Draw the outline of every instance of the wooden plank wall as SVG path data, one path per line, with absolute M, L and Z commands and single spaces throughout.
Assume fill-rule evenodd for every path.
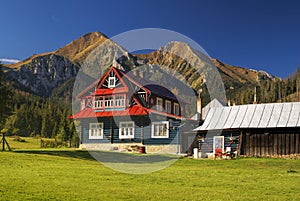
M 249 133 L 244 132 L 242 136 L 242 141 L 243 141 L 241 149 L 241 154 L 245 155 L 246 156 L 273 156 L 280 155 L 278 156 L 285 155 L 296 154 L 300 154 L 300 133 L 288 133 L 280 134 L 274 133 L 276 134 L 264 133 L 255 133 L 247 132 Z

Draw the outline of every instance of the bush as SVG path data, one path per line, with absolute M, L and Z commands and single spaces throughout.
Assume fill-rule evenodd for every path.
M 19 136 L 13 136 L 13 141 L 24 142 L 25 142 L 27 141 Z
M 67 143 L 65 142 L 59 141 L 55 139 L 41 139 L 41 148 L 54 148 L 67 147 Z

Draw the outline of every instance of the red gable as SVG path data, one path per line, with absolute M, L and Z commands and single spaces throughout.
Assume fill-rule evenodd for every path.
M 88 87 L 76 96 L 84 100 L 82 110 L 70 117 L 76 119 L 98 117 L 125 116 L 144 115 L 148 115 L 151 113 L 155 113 L 164 116 L 169 116 L 175 118 L 181 118 L 183 117 L 173 114 L 150 109 L 149 98 L 150 94 L 154 94 L 160 97 L 171 100 L 175 103 L 179 103 L 175 95 L 165 87 L 160 86 L 153 82 L 140 77 L 137 77 L 132 74 L 126 73 L 123 71 L 112 66 L 102 77 L 94 82 Z M 101 102 L 97 107 L 94 105 L 96 96 L 102 99 L 96 100 Z M 115 104 L 115 100 L 120 102 L 116 103 Z

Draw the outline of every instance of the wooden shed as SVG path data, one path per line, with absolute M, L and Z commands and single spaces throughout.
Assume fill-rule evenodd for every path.
M 275 103 L 261 104 L 245 105 L 226 107 L 218 107 L 210 109 L 203 124 L 194 130 L 198 131 L 198 135 L 204 137 L 203 142 L 207 142 L 209 146 L 213 148 L 213 144 L 208 142 L 215 136 L 224 136 L 232 140 L 234 139 L 235 143 L 225 143 L 224 147 L 234 145 L 238 154 L 246 156 L 275 156 L 298 155 L 300 154 L 300 102 L 292 102 L 288 103 Z M 215 150 L 207 149 L 206 152 L 212 152 Z

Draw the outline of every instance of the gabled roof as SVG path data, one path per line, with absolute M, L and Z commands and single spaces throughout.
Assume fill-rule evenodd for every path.
M 138 86 L 146 91 L 147 91 L 159 96 L 168 98 L 170 99 L 177 100 L 176 96 L 168 89 L 164 87 L 159 85 L 159 84 L 141 77 L 135 76 L 131 73 L 127 73 L 127 74 L 124 72 L 119 70 L 123 76 L 123 77 L 127 78 L 130 82 L 132 82 Z
M 210 109 L 202 126 L 195 129 L 197 131 L 222 130 L 227 129 L 250 128 L 275 128 L 296 127 L 300 127 L 300 102 L 291 102 L 289 103 L 275 103 L 261 104 L 245 105 L 226 107 L 218 107 Z
M 159 96 L 164 97 L 175 100 L 177 100 L 176 96 L 169 90 L 165 87 L 161 86 L 154 82 L 141 77 L 135 76 L 131 73 L 126 73 L 123 71 L 114 67 L 110 67 L 112 68 L 107 72 L 99 79 L 98 79 L 80 93 L 76 96 L 78 97 L 82 97 L 92 90 L 96 87 L 98 88 L 98 87 L 102 85 L 105 79 L 109 74 L 112 71 L 114 71 L 121 81 L 127 88 L 126 84 L 127 83 L 122 80 L 126 79 L 144 90 L 152 93 Z M 99 89 L 104 91 L 100 92 L 95 91 L 94 95 L 101 95 L 105 92 L 112 93 L 116 93 L 117 88 L 113 89 L 107 89 L 107 91 L 103 90 L 105 89 Z M 180 101 L 184 102 L 186 101 L 182 100 Z

